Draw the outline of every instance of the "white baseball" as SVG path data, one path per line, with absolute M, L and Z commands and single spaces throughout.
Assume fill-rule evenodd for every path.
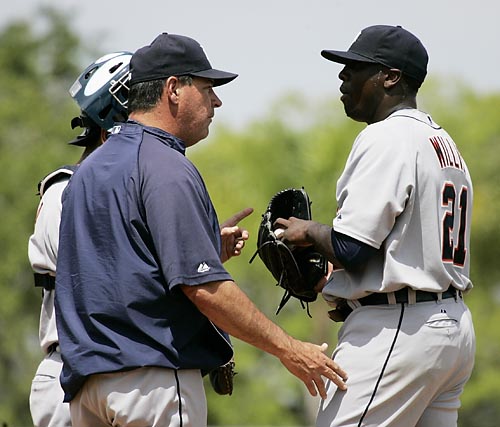
M 274 230 L 275 237 L 279 239 L 283 234 L 286 231 L 282 228 L 278 228 Z

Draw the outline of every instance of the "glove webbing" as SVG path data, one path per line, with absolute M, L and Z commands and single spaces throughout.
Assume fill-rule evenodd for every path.
M 285 292 L 282 298 L 275 314 L 278 315 L 281 310 L 293 295 L 288 289 L 284 288 Z M 256 251 L 250 259 L 249 263 L 252 263 L 255 258 L 264 246 L 275 243 L 271 241 L 267 241 L 262 244 Z M 309 303 L 305 302 L 301 299 L 299 299 L 302 308 L 306 310 L 308 317 L 312 318 L 309 308 Z M 280 278 L 276 285 L 278 287 L 282 287 L 283 289 L 282 282 L 287 271 L 283 268 L 280 275 Z

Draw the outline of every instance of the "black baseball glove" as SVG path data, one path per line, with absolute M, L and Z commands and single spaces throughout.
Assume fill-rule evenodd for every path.
M 233 377 L 237 374 L 234 370 L 235 364 L 233 360 L 209 372 L 209 376 L 210 382 L 214 390 L 217 394 L 224 395 L 231 395 L 233 391 Z
M 283 218 L 287 219 L 292 216 L 300 219 L 311 220 L 311 203 L 305 190 L 289 188 L 281 191 L 274 195 L 270 201 L 266 211 L 262 216 L 262 220 L 260 224 L 258 233 L 257 250 L 250 262 L 258 255 L 277 281 L 277 285 L 281 286 L 285 291 L 276 313 L 277 315 L 292 296 L 299 299 L 303 307 L 306 308 L 309 316 L 308 303 L 316 300 L 317 294 L 314 288 L 327 271 L 327 259 L 311 247 L 289 247 L 276 236 L 273 225 L 277 218 Z

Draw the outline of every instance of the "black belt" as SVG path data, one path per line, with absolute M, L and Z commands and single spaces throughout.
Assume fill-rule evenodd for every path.
M 374 293 L 357 300 L 363 306 L 371 305 L 390 304 L 387 293 Z M 439 293 L 417 290 L 415 291 L 416 297 L 416 302 L 438 301 Z M 396 303 L 409 303 L 409 288 L 404 288 L 392 293 L 395 295 Z M 441 299 L 456 298 L 462 294 L 455 288 L 451 287 L 441 294 Z
M 329 311 L 328 314 L 331 320 L 338 322 L 343 322 L 352 311 L 352 308 L 348 305 L 346 300 L 344 300 L 337 305 L 336 309 Z M 374 305 L 391 304 L 387 293 L 374 293 L 356 300 L 363 306 Z M 439 299 L 439 293 L 416 290 L 415 293 L 415 299 L 417 303 L 421 302 L 436 301 Z M 404 288 L 397 291 L 393 292 L 396 303 L 400 304 L 409 302 L 409 288 Z M 462 293 L 455 288 L 450 286 L 445 292 L 441 293 L 441 299 L 458 298 L 462 298 Z
M 55 289 L 55 277 L 50 275 L 51 274 L 46 274 L 34 273 L 34 277 L 35 287 L 42 287 L 46 290 L 50 291 Z

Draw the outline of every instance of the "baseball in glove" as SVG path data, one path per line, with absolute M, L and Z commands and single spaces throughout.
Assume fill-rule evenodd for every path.
M 303 308 L 307 308 L 307 312 L 310 317 L 308 303 L 316 300 L 317 294 L 314 288 L 327 271 L 327 259 L 311 247 L 291 247 L 282 242 L 276 234 L 272 224 L 279 218 L 287 219 L 292 216 L 300 219 L 311 220 L 311 202 L 304 188 L 300 189 L 289 188 L 278 192 L 271 198 L 266 211 L 262 216 L 262 220 L 260 224 L 258 233 L 257 250 L 250 262 L 251 264 L 257 253 L 266 267 L 277 281 L 277 285 L 282 287 L 285 291 L 276 313 L 277 315 L 292 296 L 299 299 Z
M 224 395 L 231 395 L 233 391 L 233 377 L 237 374 L 234 370 L 235 364 L 233 360 L 209 372 L 209 377 L 212 387 L 217 394 Z

